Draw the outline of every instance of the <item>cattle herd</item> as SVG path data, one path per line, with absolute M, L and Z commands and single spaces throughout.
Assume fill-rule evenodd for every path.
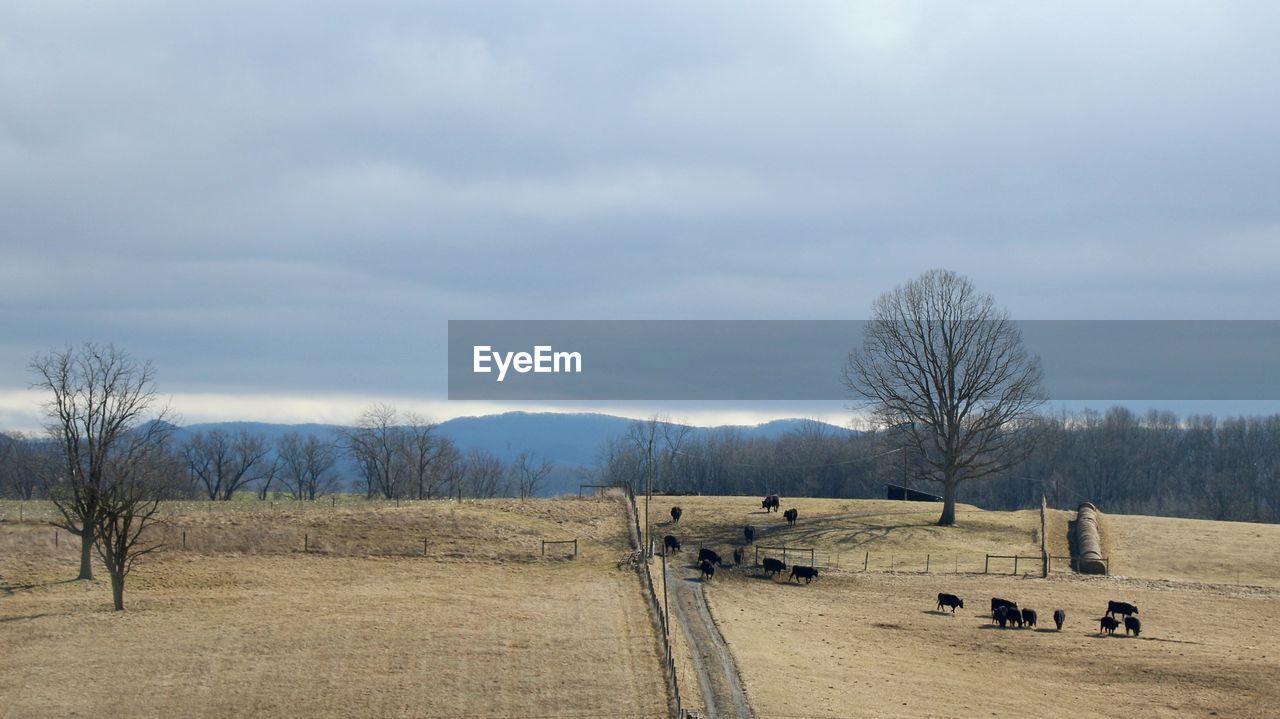
M 994 596 L 991 600 L 991 622 L 1003 628 L 1016 627 L 1037 627 L 1038 612 L 1029 608 L 1019 608 L 1016 602 Z M 1100 619 L 1099 634 L 1113 634 L 1121 625 L 1121 621 L 1116 619 L 1115 615 L 1122 616 L 1126 635 L 1140 636 L 1141 622 L 1137 616 L 1138 610 L 1137 605 L 1112 600 L 1108 602 L 1107 614 Z M 940 611 L 947 609 L 954 615 L 957 608 L 964 608 L 964 601 L 956 595 L 948 593 L 938 593 L 936 609 Z M 1052 615 L 1056 629 L 1061 631 L 1066 619 L 1066 612 L 1057 608 Z
M 994 596 L 991 600 L 991 623 L 1002 628 L 1037 628 L 1038 613 L 1032 608 L 1020 608 L 1016 602 Z M 1113 600 L 1108 602 L 1106 615 L 1100 618 L 1099 634 L 1114 634 L 1120 626 L 1124 626 L 1126 635 L 1140 636 L 1141 622 L 1137 616 L 1138 608 L 1133 604 Z M 699 549 L 698 566 L 704 581 L 712 579 L 717 566 L 724 567 L 721 557 L 712 549 L 704 547 Z M 810 583 L 819 576 L 818 568 L 811 566 L 793 565 L 787 581 Z M 949 609 L 952 615 L 964 606 L 963 600 L 955 594 L 939 593 L 937 597 L 937 610 Z M 788 569 L 786 561 L 766 556 L 762 561 L 764 577 L 776 577 Z M 760 503 L 766 513 L 779 511 L 780 499 L 777 495 L 768 495 Z M 679 539 L 669 534 L 664 537 L 665 552 L 681 552 Z M 1052 615 L 1057 632 L 1061 631 L 1066 619 L 1065 611 L 1057 608 Z M 743 565 L 746 555 L 744 547 L 735 547 L 733 551 L 733 566 Z M 751 525 L 744 525 L 743 534 L 748 546 L 754 542 L 757 530 Z M 793 527 L 798 518 L 798 512 L 794 507 L 782 512 L 785 520 Z M 683 510 L 678 506 L 671 509 L 672 524 L 679 523 Z M 1122 616 L 1122 620 L 1116 619 L 1116 615 Z

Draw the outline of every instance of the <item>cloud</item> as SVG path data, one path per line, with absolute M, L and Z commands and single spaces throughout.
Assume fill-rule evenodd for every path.
M 155 361 L 181 392 L 323 392 L 442 397 L 445 320 L 452 318 L 860 318 L 876 295 L 932 266 L 956 268 L 1022 318 L 1265 318 L 1278 303 L 1280 148 L 1271 138 L 1280 119 L 1272 47 L 1280 10 L 1253 3 L 1215 3 L 1169 10 L 1159 2 L 1056 8 L 1022 3 L 816 3 L 800 6 L 662 3 L 626 8 L 588 3 L 316 6 L 310 3 L 186 5 L 146 2 L 111 8 L 16 2 L 0 8 L 0 316 L 0 386 L 23 387 L 25 362 L 36 352 L 89 339 L 110 340 Z

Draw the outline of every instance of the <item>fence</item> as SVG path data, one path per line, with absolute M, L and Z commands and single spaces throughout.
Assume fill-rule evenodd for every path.
M 546 556 L 546 549 L 548 544 L 557 545 L 572 544 L 572 552 L 571 557 L 576 557 L 578 553 L 578 543 L 576 538 L 571 540 L 541 540 L 541 556 Z M 425 549 L 425 539 L 424 541 L 424 551 Z
M 644 535 L 639 524 L 639 512 L 633 491 L 626 491 L 626 506 L 630 517 L 629 528 L 633 545 L 640 553 L 640 567 L 651 610 L 659 625 L 661 645 L 663 652 L 663 667 L 667 679 L 671 716 L 677 719 L 684 719 L 687 715 L 682 703 L 670 637 L 669 619 L 664 602 L 659 601 L 649 566 L 650 548 L 642 547 Z M 664 597 L 666 593 L 665 552 L 662 556 Z
M 788 561 L 788 553 L 801 554 L 809 554 L 809 566 L 818 566 L 816 563 L 816 551 L 812 548 L 786 547 L 755 545 L 755 564 L 760 565 L 762 550 L 767 558 L 771 552 L 781 552 L 784 564 Z

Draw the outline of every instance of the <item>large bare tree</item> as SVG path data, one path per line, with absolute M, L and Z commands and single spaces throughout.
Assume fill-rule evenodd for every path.
M 76 349 L 70 348 L 35 357 L 29 367 L 38 376 L 33 386 L 50 394 L 45 406 L 48 434 L 58 448 L 59 470 L 49 481 L 49 494 L 61 514 L 59 525 L 81 539 L 80 579 L 93 579 L 91 556 L 104 498 L 113 483 L 131 471 L 131 463 L 150 458 L 150 449 L 136 444 L 139 437 L 150 442 L 162 443 L 170 426 L 166 421 L 167 409 L 158 409 L 152 364 L 139 361 L 113 346 L 87 343 Z
M 980 479 L 1002 472 L 1025 458 L 1032 450 L 1034 433 L 1025 431 L 1034 421 L 1035 411 L 1044 401 L 1040 360 L 1025 350 L 1019 330 L 989 294 L 979 293 L 969 278 L 941 269 L 930 271 L 880 296 L 874 303 L 861 350 L 850 353 L 842 376 L 851 393 L 867 402 L 879 423 L 898 428 L 906 449 L 918 458 L 924 478 L 942 483 L 944 506 L 938 525 L 954 525 L 957 486 L 964 481 Z
M 545 479 L 554 470 L 554 463 L 548 459 L 540 458 L 534 451 L 526 450 L 519 453 L 511 469 L 521 499 L 533 497 Z
M 313 500 L 336 489 L 339 480 L 333 470 L 338 459 L 337 448 L 332 442 L 323 440 L 311 433 L 304 438 L 297 432 L 289 432 L 282 436 L 277 445 L 281 479 L 295 500 Z

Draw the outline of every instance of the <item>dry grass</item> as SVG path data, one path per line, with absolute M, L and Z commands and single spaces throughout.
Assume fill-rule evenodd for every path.
M 101 715 L 105 710 L 137 716 L 447 716 L 628 715 L 650 717 L 665 714 L 665 687 L 641 587 L 634 574 L 618 571 L 613 564 L 628 546 L 622 514 L 616 502 L 553 500 L 522 503 L 510 501 L 360 510 L 339 508 L 334 512 L 188 512 L 178 515 L 187 531 L 218 537 L 196 551 L 163 553 L 139 566 L 126 595 L 128 612 L 112 613 L 107 583 L 48 582 L 74 575 L 76 551 L 65 543 L 55 552 L 46 527 L 0 525 L 0 585 L 0 705 L 9 717 Z M 534 560 L 538 538 L 554 534 L 581 538 L 579 559 Z M 317 555 L 273 548 L 300 530 L 330 541 Z M 421 537 L 426 535 L 431 557 L 393 556 L 384 548 L 405 532 L 407 552 L 421 554 Z
M 1132 580 L 1055 577 L 1046 580 L 966 575 L 945 576 L 870 574 L 824 576 L 808 587 L 739 575 L 717 580 L 709 593 L 714 613 L 735 654 L 754 708 L 763 716 L 845 717 L 1104 716 L 1272 716 L 1280 698 L 1280 654 L 1275 645 L 1280 596 L 1271 590 L 1173 585 Z M 1069 619 L 1063 632 L 993 629 L 986 617 L 990 596 L 1003 596 L 1040 611 L 1042 631 L 1056 608 L 1065 608 Z M 1145 630 L 1142 639 L 1099 637 L 1097 621 L 1111 598 L 1138 603 Z M 955 592 L 967 601 L 954 618 L 933 612 L 938 591 Z
M 1234 583 L 1280 587 L 1280 525 L 1181 519 L 1175 518 L 1103 514 L 1105 541 L 1109 543 L 1114 575 L 1201 582 Z

